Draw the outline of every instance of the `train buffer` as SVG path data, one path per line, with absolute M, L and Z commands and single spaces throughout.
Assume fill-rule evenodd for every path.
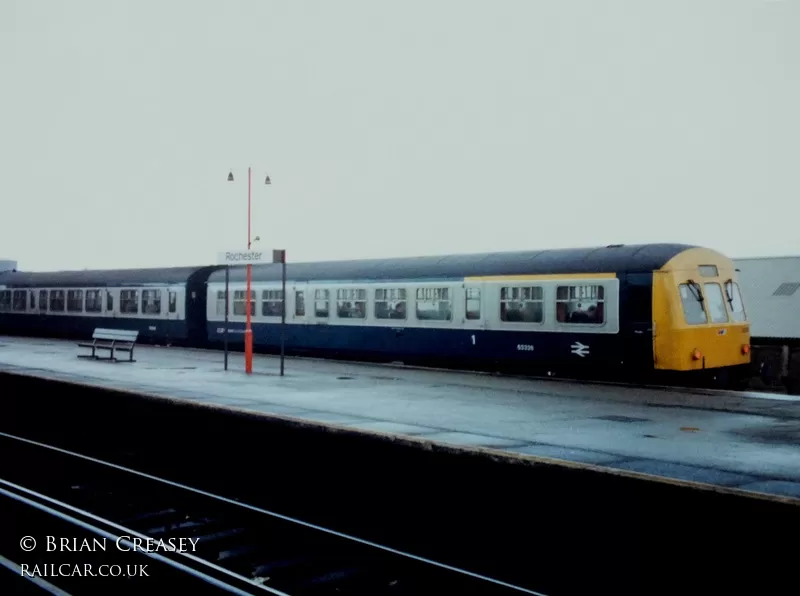
M 87 342 L 78 343 L 78 347 L 92 348 L 92 354 L 80 354 L 78 358 L 106 359 L 116 362 L 134 362 L 133 355 L 135 345 L 138 338 L 138 331 L 132 330 L 96 328 L 93 333 L 91 343 Z M 128 360 L 120 360 L 115 357 L 115 352 L 128 352 L 129 356 Z M 100 358 L 97 354 L 97 350 L 109 350 L 110 355 L 106 358 Z

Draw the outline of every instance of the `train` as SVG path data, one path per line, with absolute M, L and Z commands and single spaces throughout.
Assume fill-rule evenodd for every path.
M 374 361 L 576 378 L 620 378 L 645 382 L 740 388 L 751 375 L 750 327 L 733 260 L 707 247 L 683 244 L 653 243 L 649 244 L 416 257 L 253 265 L 249 304 L 254 351 L 275 354 L 282 346 L 286 354 Z M 6 271 L 0 274 L 0 334 L 85 339 L 98 327 L 136 329 L 142 342 L 195 347 L 243 349 L 246 318 L 246 267 L 204 265 L 193 267 L 45 272 Z

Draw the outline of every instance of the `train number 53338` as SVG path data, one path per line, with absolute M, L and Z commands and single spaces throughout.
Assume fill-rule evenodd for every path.
M 520 351 L 531 351 L 535 350 L 533 345 L 525 344 L 518 344 L 517 346 L 517 350 Z

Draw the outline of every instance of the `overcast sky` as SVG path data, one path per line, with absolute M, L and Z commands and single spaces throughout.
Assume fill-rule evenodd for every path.
M 800 151 L 800 4 L 795 0 L 565 0 L 407 0 L 401 4 L 368 0 L 180 0 L 1 0 L 0 15 L 0 257 L 16 259 L 25 270 L 166 266 L 215 262 L 218 251 L 247 246 L 247 166 L 253 165 L 253 231 L 263 248 L 286 247 L 290 261 L 476 252 L 668 241 L 703 244 L 734 256 L 800 254 Z

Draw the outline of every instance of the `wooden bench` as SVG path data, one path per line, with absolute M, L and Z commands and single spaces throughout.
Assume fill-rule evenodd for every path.
M 133 355 L 135 344 L 138 338 L 138 331 L 130 330 L 96 328 L 93 333 L 91 343 L 86 342 L 77 344 L 78 346 L 92 349 L 92 355 L 79 355 L 78 358 L 84 358 L 101 359 L 97 354 L 96 350 L 110 350 L 110 356 L 106 359 L 117 362 L 134 362 Z M 129 352 L 129 360 L 118 360 L 115 356 L 115 351 Z

